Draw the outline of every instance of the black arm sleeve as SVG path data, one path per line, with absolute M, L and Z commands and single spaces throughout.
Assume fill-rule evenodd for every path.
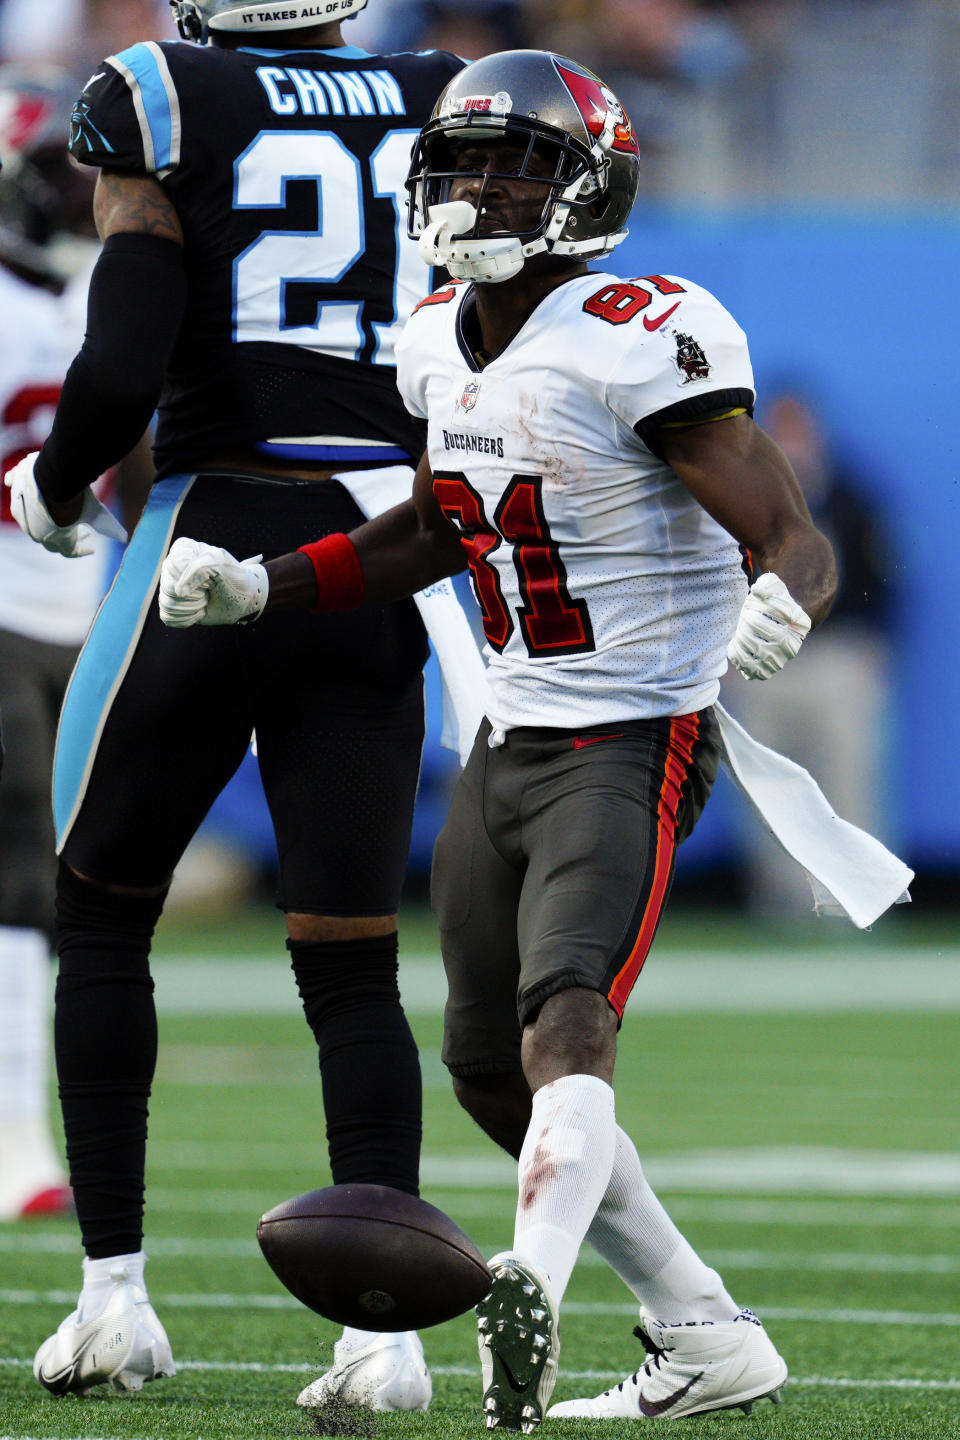
M 172 240 L 129 232 L 108 237 L 91 276 L 85 341 L 67 374 L 51 432 L 39 454 L 34 473 L 41 493 L 48 501 L 63 502 L 74 497 L 132 450 L 144 433 L 154 414 L 186 305 L 187 281 L 182 247 Z

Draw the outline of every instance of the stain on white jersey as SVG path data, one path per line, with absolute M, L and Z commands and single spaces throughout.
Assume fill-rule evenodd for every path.
M 472 286 L 452 283 L 418 306 L 400 343 L 398 376 L 410 412 L 429 419 L 428 445 L 439 503 L 461 530 L 483 619 L 492 699 L 490 718 L 499 729 L 527 725 L 575 727 L 615 720 L 690 713 L 714 702 L 726 664 L 726 647 L 747 589 L 739 548 L 639 436 L 651 416 L 671 419 L 753 406 L 753 377 L 745 334 L 714 297 L 691 282 L 660 276 L 628 279 L 592 272 L 563 284 L 547 296 L 502 353 L 484 365 L 471 350 Z

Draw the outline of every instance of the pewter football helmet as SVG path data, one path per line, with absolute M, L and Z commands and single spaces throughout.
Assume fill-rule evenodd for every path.
M 259 0 L 255 4 L 249 0 L 169 0 L 181 35 L 184 39 L 207 42 L 209 32 L 244 32 L 253 35 L 271 31 L 286 30 L 342 21 L 359 12 L 366 5 L 367 0 L 314 0 L 285 0 L 272 4 Z
M 639 146 L 628 117 L 612 91 L 587 68 L 549 51 L 519 50 L 490 55 L 466 67 L 445 88 L 415 146 L 408 180 L 408 232 L 420 241 L 420 252 L 427 263 L 446 267 L 454 278 L 497 281 L 517 275 L 528 257 L 543 252 L 592 260 L 607 254 L 626 237 L 625 224 L 636 198 L 639 170 Z M 510 178 L 525 177 L 534 152 L 542 163 L 529 179 L 550 186 L 539 221 L 533 228 L 519 233 L 481 231 L 483 201 L 489 174 L 475 204 L 449 199 L 452 182 L 473 173 L 457 169 L 457 156 L 465 147 L 496 137 L 526 147 L 525 159 Z M 553 175 L 542 178 L 544 159 Z

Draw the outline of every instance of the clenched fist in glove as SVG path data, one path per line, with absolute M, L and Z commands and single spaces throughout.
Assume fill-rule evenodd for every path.
M 269 589 L 267 573 L 258 556 L 239 562 L 225 549 L 181 536 L 174 543 L 163 564 L 159 592 L 159 606 L 162 622 L 174 628 L 233 624 L 256 619 L 265 605 Z
M 761 575 L 751 587 L 741 610 L 736 630 L 727 650 L 729 660 L 747 679 L 766 679 L 778 672 L 798 651 L 811 626 L 810 617 L 792 598 L 782 580 L 770 571 Z
M 48 510 L 35 479 L 34 467 L 38 451 L 23 459 L 7 473 L 3 481 L 10 490 L 11 514 L 22 530 L 31 538 L 52 552 L 73 559 L 95 553 L 90 531 L 96 531 L 112 539 L 127 541 L 127 533 L 121 524 L 97 498 L 89 487 L 84 490 L 81 509 L 76 520 L 66 525 L 57 525 Z

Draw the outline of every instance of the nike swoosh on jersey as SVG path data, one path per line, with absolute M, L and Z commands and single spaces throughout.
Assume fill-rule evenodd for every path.
M 678 301 L 660 316 L 652 320 L 645 314 L 643 318 L 643 323 L 646 330 L 652 332 L 659 330 L 675 311 L 679 306 L 681 302 Z
M 693 1386 L 703 1377 L 704 1371 L 696 1375 L 684 1386 L 659 1401 L 647 1401 L 641 1392 L 638 1398 L 638 1406 L 642 1414 L 653 1419 L 667 1412 L 690 1391 Z
M 619 738 L 624 738 L 622 732 L 619 732 L 590 737 L 575 736 L 572 743 L 574 749 L 579 749 L 594 745 L 609 740 Z

